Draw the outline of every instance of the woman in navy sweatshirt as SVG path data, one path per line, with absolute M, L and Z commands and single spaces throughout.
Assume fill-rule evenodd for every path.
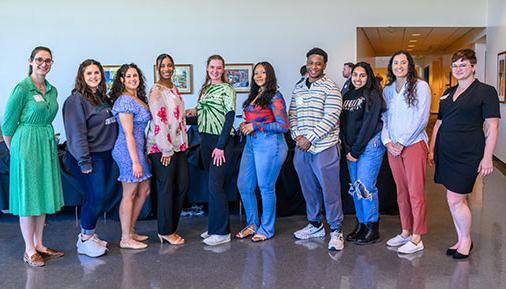
M 81 231 L 77 239 L 77 249 L 79 254 L 84 254 L 94 258 L 105 254 L 107 247 L 107 242 L 99 239 L 95 233 L 96 223 L 103 209 L 106 195 L 105 190 L 110 179 L 116 178 L 111 170 L 114 162 L 111 156 L 111 151 L 117 138 L 118 128 L 116 121 L 111 112 L 111 102 L 106 96 L 106 88 L 104 72 L 103 68 L 99 62 L 88 58 L 79 67 L 73 91 L 64 103 L 63 110 L 64 125 L 67 138 L 67 164 L 78 179 L 84 194 L 81 210 Z
M 351 88 L 343 97 L 343 108 L 341 116 L 341 136 L 351 181 L 349 194 L 353 196 L 356 213 L 357 223 L 354 230 L 346 236 L 346 241 L 352 241 L 360 245 L 374 243 L 379 239 L 378 224 L 379 217 L 378 192 L 376 181 L 382 161 L 385 150 L 381 140 L 381 132 L 383 124 L 381 117 L 386 108 L 378 83 L 369 64 L 364 62 L 359 62 L 353 67 L 351 79 Z

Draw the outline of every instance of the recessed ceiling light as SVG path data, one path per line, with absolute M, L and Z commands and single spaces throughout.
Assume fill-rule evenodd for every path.
M 407 49 L 407 51 L 413 51 L 413 49 Z
M 408 45 L 407 47 L 408 47 L 412 48 L 416 46 L 414 45 Z
M 411 35 L 411 36 L 416 37 L 421 36 L 421 34 L 419 33 L 414 33 L 412 34 Z
M 418 41 L 416 40 L 412 39 L 414 40 L 409 40 L 410 43 L 414 43 Z

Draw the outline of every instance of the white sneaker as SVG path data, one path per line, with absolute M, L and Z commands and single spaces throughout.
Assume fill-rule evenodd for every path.
M 206 244 L 206 245 L 213 246 L 230 242 L 231 240 L 231 235 L 229 234 L 225 235 L 221 235 L 211 234 L 211 235 L 202 241 L 202 242 Z
M 399 234 L 394 237 L 390 239 L 386 242 L 387 246 L 394 247 L 395 247 L 401 246 L 411 241 L 412 236 L 411 235 L 405 238 L 400 234 Z
M 318 228 L 317 228 L 312 225 L 313 224 L 308 224 L 307 226 L 295 232 L 294 233 L 294 237 L 298 239 L 304 240 L 314 238 L 319 238 L 324 237 L 326 233 L 322 223 Z
M 344 240 L 342 231 L 334 231 L 330 233 L 330 240 L 328 246 L 328 250 L 334 251 L 338 251 L 343 250 L 344 246 Z
M 205 239 L 209 237 L 208 231 L 206 231 L 202 233 L 201 232 L 200 237 L 203 239 Z
M 398 253 L 403 254 L 410 254 L 418 252 L 424 250 L 424 246 L 422 241 L 421 240 L 418 244 L 414 244 L 414 243 L 410 241 L 398 248 Z
M 90 257 L 98 257 L 103 255 L 106 253 L 106 249 L 90 238 L 90 239 L 84 241 L 81 236 L 81 234 L 78 235 L 77 246 L 77 252 L 80 254 L 86 255 Z
M 91 240 L 95 241 L 97 243 L 101 246 L 107 249 L 108 242 L 100 239 L 99 238 L 97 234 L 94 234 L 91 238 Z

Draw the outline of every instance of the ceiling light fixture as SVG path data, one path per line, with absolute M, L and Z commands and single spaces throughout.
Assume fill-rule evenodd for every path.
M 411 43 L 414 43 L 418 41 L 416 40 L 412 40 L 414 39 L 408 41 Z
M 411 36 L 416 37 L 418 37 L 422 35 L 419 33 L 412 33 Z
M 407 47 L 408 47 L 412 48 L 416 46 L 414 45 L 408 45 Z

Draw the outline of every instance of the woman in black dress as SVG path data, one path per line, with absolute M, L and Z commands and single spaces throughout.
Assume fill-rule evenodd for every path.
M 473 246 L 471 238 L 471 212 L 468 205 L 466 195 L 472 192 L 475 181 L 478 174 L 484 177 L 493 171 L 492 157 L 498 134 L 498 126 L 500 114 L 498 96 L 495 88 L 480 82 L 474 77 L 476 60 L 475 52 L 470 49 L 461 49 L 452 56 L 452 74 L 458 81 L 458 85 L 448 89 L 441 98 L 438 119 L 435 124 L 430 144 L 429 163 L 435 166 L 435 182 L 444 185 L 447 190 L 447 200 L 456 229 L 458 237 L 458 242 L 447 250 L 447 255 L 457 259 L 467 258 Z

